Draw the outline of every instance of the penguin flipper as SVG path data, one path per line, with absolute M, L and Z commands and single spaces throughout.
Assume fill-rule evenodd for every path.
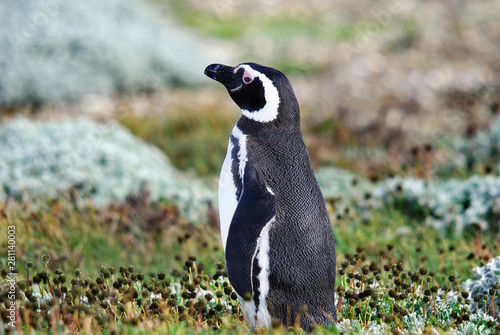
M 248 293 L 252 293 L 252 267 L 258 240 L 262 230 L 275 216 L 275 204 L 274 195 L 268 191 L 266 185 L 259 180 L 258 175 L 253 162 L 248 161 L 246 165 L 243 180 L 243 184 L 242 193 L 231 222 L 225 251 L 226 255 L 226 266 L 229 280 L 237 293 L 242 297 Z

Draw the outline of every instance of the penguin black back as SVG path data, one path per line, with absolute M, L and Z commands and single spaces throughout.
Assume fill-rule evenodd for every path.
M 253 327 L 259 325 L 270 326 L 273 317 L 286 325 L 294 325 L 298 320 L 303 328 L 309 330 L 313 324 L 327 325 L 336 322 L 335 303 L 335 240 L 323 197 L 311 167 L 309 156 L 300 132 L 300 115 L 299 106 L 291 85 L 287 78 L 277 70 L 252 63 L 246 63 L 233 67 L 217 64 L 207 66 L 205 75 L 222 83 L 227 89 L 232 99 L 242 109 L 242 116 L 233 129 L 228 146 L 228 152 L 222 168 L 219 186 L 219 209 L 221 220 L 221 235 L 226 257 L 226 265 L 229 279 L 237 293 L 247 321 Z M 243 299 L 247 294 L 252 298 L 248 302 Z

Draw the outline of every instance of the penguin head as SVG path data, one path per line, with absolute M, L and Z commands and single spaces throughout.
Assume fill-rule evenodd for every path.
M 277 70 L 272 68 L 253 63 L 242 63 L 235 67 L 219 64 L 211 64 L 205 70 L 205 75 L 219 82 L 225 86 L 234 102 L 240 107 L 244 116 L 249 119 L 257 122 L 264 123 L 275 121 L 298 123 L 300 118 L 299 113 L 299 107 L 290 83 L 284 74 Z

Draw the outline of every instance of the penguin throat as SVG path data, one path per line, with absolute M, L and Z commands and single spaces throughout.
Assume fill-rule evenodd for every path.
M 264 107 L 257 111 L 251 111 L 243 109 L 242 110 L 242 114 L 246 117 L 254 121 L 265 123 L 270 122 L 276 119 L 278 115 L 278 108 L 273 106 L 268 106 L 268 104 L 267 103 Z

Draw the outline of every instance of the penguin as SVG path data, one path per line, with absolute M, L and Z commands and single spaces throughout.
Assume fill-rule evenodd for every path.
M 242 115 L 233 128 L 229 139 L 227 153 L 221 169 L 218 192 L 221 235 L 229 281 L 236 292 L 245 318 L 251 328 L 263 326 L 269 328 L 275 319 L 287 326 L 299 325 L 310 332 L 315 324 L 325 326 L 336 323 L 335 298 L 335 277 L 336 271 L 335 238 L 323 197 L 311 166 L 309 155 L 301 134 L 299 105 L 289 80 L 278 70 L 253 63 L 243 63 L 235 67 L 219 64 L 213 64 L 206 67 L 204 74 L 225 86 L 231 98 L 241 109 Z

